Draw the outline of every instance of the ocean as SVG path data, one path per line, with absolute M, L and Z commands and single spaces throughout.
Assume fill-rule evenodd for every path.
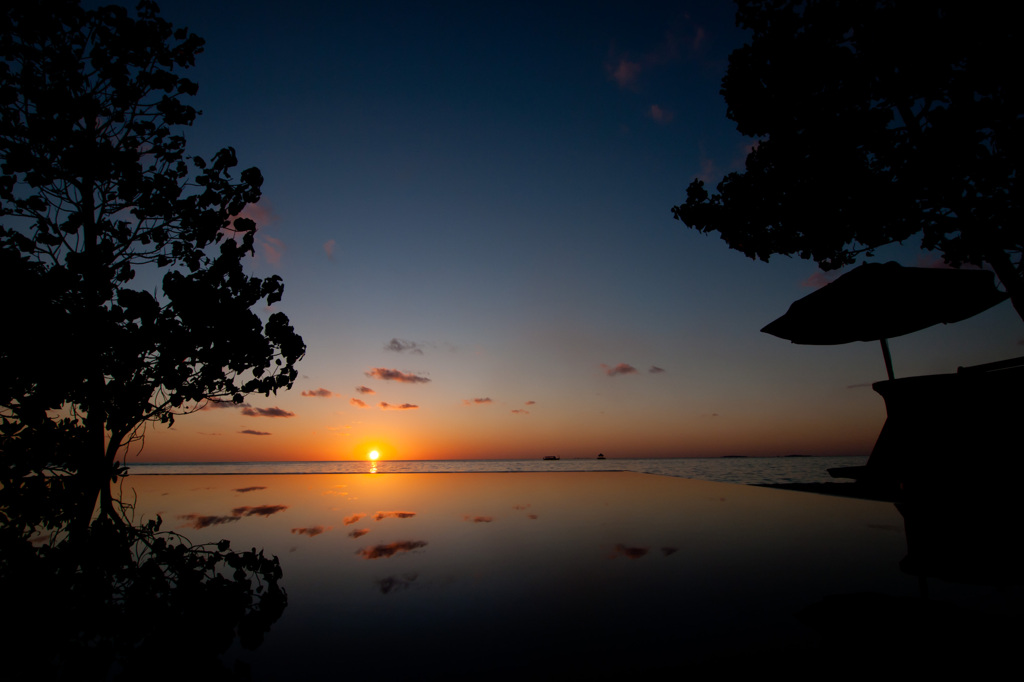
M 483 460 L 357 461 L 298 461 L 191 463 L 129 463 L 129 474 L 276 474 L 373 473 L 491 473 L 514 472 L 598 472 L 627 471 L 717 482 L 754 485 L 800 483 L 820 483 L 837 481 L 828 474 L 828 468 L 860 465 L 866 461 L 866 457 L 721 457 L 717 458 L 660 458 L 638 459 Z

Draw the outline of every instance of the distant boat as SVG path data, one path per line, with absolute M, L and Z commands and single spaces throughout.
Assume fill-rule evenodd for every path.
M 604 460 L 605 458 L 604 454 L 602 453 L 600 453 L 597 457 L 598 460 Z
M 546 460 L 559 460 L 559 457 L 555 456 L 545 456 L 541 459 Z

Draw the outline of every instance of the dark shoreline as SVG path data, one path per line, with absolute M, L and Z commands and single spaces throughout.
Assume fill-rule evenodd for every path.
M 825 482 L 823 483 L 787 483 L 765 484 L 751 484 L 760 487 L 797 491 L 844 497 L 895 503 L 895 499 L 881 491 L 870 489 L 856 482 Z

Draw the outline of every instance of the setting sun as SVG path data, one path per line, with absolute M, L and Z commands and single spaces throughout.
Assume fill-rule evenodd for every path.
M 378 451 L 374 450 L 370 452 L 368 456 L 370 460 L 376 460 L 380 457 Z

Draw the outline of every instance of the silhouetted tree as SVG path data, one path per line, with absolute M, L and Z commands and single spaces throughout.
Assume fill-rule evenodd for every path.
M 840 0 L 738 0 L 737 26 L 753 31 L 750 42 L 732 53 L 721 91 L 740 132 L 756 140 L 746 160 L 746 171 L 727 174 L 711 195 L 699 179 L 689 185 L 686 202 L 673 208 L 674 217 L 703 232 L 717 231 L 730 247 L 766 262 L 773 253 L 813 259 L 825 270 L 853 263 L 858 255 L 920 234 L 925 249 L 937 250 L 950 265 L 990 265 L 1006 288 L 1018 313 L 1024 318 L 1024 231 L 1022 227 L 1021 146 L 1024 142 L 1024 98 L 1019 71 L 1020 22 L 1008 4 L 992 2 L 911 1 L 847 2 Z
M 243 667 L 228 668 L 219 658 L 236 639 L 246 649 L 256 648 L 287 605 L 286 594 L 279 584 L 282 573 L 278 557 L 266 557 L 261 550 L 234 552 L 227 541 L 195 546 L 182 536 L 162 529 L 160 518 L 133 524 L 129 508 L 123 518 L 101 517 L 91 526 L 88 537 L 59 537 L 60 531 L 42 534 L 36 544 L 0 542 L 0 586 L 7 622 L 12 625 L 0 646 L 6 654 L 0 669 L 17 680 L 20 661 L 33 679 L 104 680 L 202 680 L 249 679 L 249 671 Z
M 278 276 L 261 279 L 244 274 L 242 260 L 253 251 L 255 223 L 241 215 L 245 206 L 259 200 L 262 175 L 254 167 L 232 175 L 237 162 L 233 148 L 220 149 L 209 161 L 187 153 L 182 129 L 192 124 L 198 112 L 185 101 L 198 86 L 177 73 L 193 65 L 204 41 L 162 19 L 154 2 L 141 1 L 134 16 L 121 6 L 86 11 L 70 0 L 26 0 L 5 5 L 0 21 L 0 283 L 7 303 L 0 346 L 0 452 L 4 461 L 5 496 L 11 498 L 21 486 L 40 486 L 23 474 L 50 469 L 72 474 L 80 493 L 73 512 L 88 517 L 98 494 L 109 503 L 109 483 L 117 473 L 117 458 L 151 420 L 166 423 L 212 399 L 240 401 L 250 392 L 269 393 L 292 386 L 305 346 L 282 313 L 275 312 L 264 322 L 252 309 L 280 301 L 284 285 Z
M 255 167 L 233 176 L 235 151 L 222 148 L 209 161 L 187 154 L 182 131 L 198 114 L 185 100 L 198 86 L 177 73 L 191 66 L 204 41 L 162 20 L 154 3 L 141 1 L 134 16 L 117 5 L 87 11 L 71 0 L 21 0 L 0 9 L 0 285 L 5 301 L 0 338 L 0 598 L 16 631 L 3 640 L 21 660 L 31 659 L 42 678 L 106 679 L 119 668 L 124 679 L 220 676 L 215 657 L 236 637 L 253 646 L 286 606 L 278 560 L 256 551 L 234 552 L 227 545 L 193 546 L 182 536 L 161 530 L 159 519 L 137 524 L 110 487 L 124 471 L 116 463 L 150 420 L 167 424 L 211 400 L 242 401 L 245 394 L 291 388 L 305 346 L 282 313 L 272 313 L 265 322 L 252 309 L 279 302 L 284 287 L 278 276 L 261 279 L 245 275 L 242 260 L 253 251 L 255 222 L 239 215 L 260 197 L 261 175 Z

